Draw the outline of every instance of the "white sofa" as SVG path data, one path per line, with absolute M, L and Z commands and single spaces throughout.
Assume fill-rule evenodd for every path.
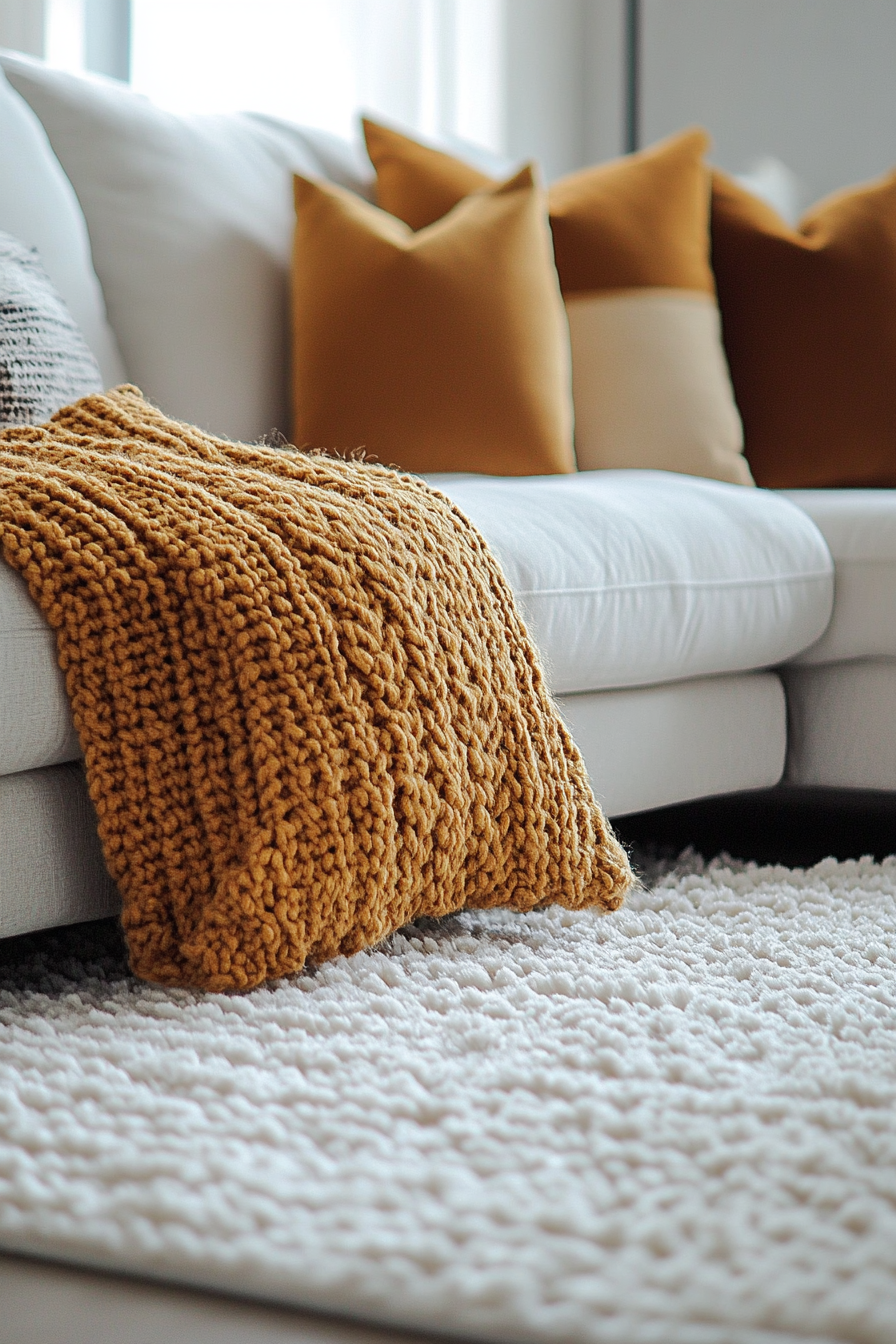
M 547 666 L 553 690 L 586 759 L 598 795 L 612 817 L 707 795 L 771 786 L 786 775 L 798 783 L 896 789 L 896 730 L 889 707 L 896 698 L 896 527 L 896 505 L 888 492 L 792 492 L 789 497 L 667 473 L 614 471 L 545 478 L 432 477 L 482 530 L 502 561 Z M 294 170 L 325 175 L 368 193 L 369 173 L 355 148 L 261 115 L 181 118 L 161 111 L 119 84 L 60 73 L 27 58 L 4 52 L 0 61 L 10 83 L 0 84 L 0 228 L 35 246 L 83 329 L 110 386 L 127 377 L 169 413 L 231 436 L 250 440 L 287 426 L 287 298 Z M 0 565 L 0 937 L 114 912 L 118 898 L 104 869 L 52 636 L 17 574 Z

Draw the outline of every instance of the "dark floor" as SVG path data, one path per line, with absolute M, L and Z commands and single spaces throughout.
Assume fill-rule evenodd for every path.
M 690 845 L 707 858 L 724 852 L 736 858 L 796 867 L 809 866 L 831 855 L 841 860 L 869 855 L 879 859 L 896 852 L 896 794 L 869 790 L 809 789 L 781 786 L 772 789 L 723 796 L 614 819 L 614 828 L 625 844 L 674 856 Z

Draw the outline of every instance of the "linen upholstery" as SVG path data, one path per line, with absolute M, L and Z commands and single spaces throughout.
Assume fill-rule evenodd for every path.
M 93 266 L 87 226 L 80 203 L 47 138 L 47 134 L 31 107 L 10 85 L 0 67 L 0 229 L 37 249 L 44 267 L 86 339 L 101 368 L 105 386 L 121 382 L 125 372 L 117 341 L 108 323 L 103 294 Z M 9 55 L 0 51 L 0 64 Z
M 581 751 L 603 809 L 613 817 L 706 796 L 776 785 L 783 775 L 787 740 L 787 713 L 781 680 L 774 672 L 751 672 L 732 675 L 689 679 L 650 686 L 560 696 L 556 702 Z
M 833 558 L 836 572 L 835 601 L 831 620 L 822 637 L 797 656 L 800 663 L 822 663 L 878 657 L 896 657 L 896 493 L 892 490 L 818 490 L 782 491 L 782 495 L 807 513 L 823 536 Z
M 273 118 L 248 114 L 176 115 L 117 81 L 74 75 L 20 55 L 2 54 L 0 61 L 9 80 L 41 120 L 54 150 L 77 193 L 90 233 L 93 259 L 129 377 L 170 413 L 232 438 L 250 441 L 289 428 L 289 274 L 294 222 L 292 176 L 295 171 L 343 180 L 363 192 L 366 166 L 350 147 L 335 137 Z
M 63 675 L 57 661 L 55 636 L 45 617 L 31 596 L 23 579 L 4 561 L 0 561 L 0 776 L 75 760 L 82 754 L 72 718 Z
M 106 867 L 98 835 L 96 815 L 88 794 L 83 768 L 78 763 L 16 773 L 0 778 L 0 854 L 0 939 L 31 931 L 115 915 L 121 910 L 121 900 Z
M 792 785 L 896 791 L 896 658 L 882 657 L 806 666 L 791 665 L 782 670 L 788 699 L 788 754 L 786 778 Z
M 827 627 L 833 600 L 833 567 L 824 539 L 809 518 L 788 501 L 774 495 L 669 473 L 632 470 L 588 472 L 542 479 L 510 480 L 477 476 L 427 476 L 476 524 L 498 557 L 545 663 L 554 693 L 590 691 L 747 670 L 783 662 L 817 639 Z

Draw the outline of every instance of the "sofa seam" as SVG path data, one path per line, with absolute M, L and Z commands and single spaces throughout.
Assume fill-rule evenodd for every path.
M 516 597 L 601 595 L 661 589 L 725 589 L 775 585 L 799 582 L 816 582 L 833 578 L 834 569 L 803 574 L 795 573 L 742 579 L 718 580 L 653 580 L 634 583 L 608 585 L 600 587 L 578 587 L 523 589 L 514 589 Z

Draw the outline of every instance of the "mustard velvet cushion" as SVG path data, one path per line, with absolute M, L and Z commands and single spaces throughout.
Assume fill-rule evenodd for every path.
M 296 224 L 292 279 L 294 442 L 342 454 L 361 449 L 376 460 L 417 472 L 464 471 L 508 475 L 550 474 L 574 471 L 569 333 L 554 265 L 543 192 L 527 167 L 509 181 L 466 197 L 438 221 L 416 232 L 398 219 L 335 185 L 295 178 Z
M 896 487 L 896 173 L 837 193 L 814 207 L 794 229 L 769 207 L 724 174 L 714 174 L 712 217 L 713 251 L 726 348 L 745 429 L 747 455 L 758 484 L 770 487 Z

